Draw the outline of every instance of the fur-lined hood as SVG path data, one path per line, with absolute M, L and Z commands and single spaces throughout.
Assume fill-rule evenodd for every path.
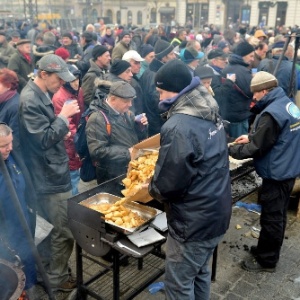
M 94 82 L 95 87 L 97 88 L 106 87 L 110 88 L 112 84 L 112 82 L 107 80 L 104 80 L 100 78 L 96 78 Z

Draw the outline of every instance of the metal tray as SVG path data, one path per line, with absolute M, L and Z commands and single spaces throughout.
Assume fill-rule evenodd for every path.
M 123 233 L 127 235 L 137 231 L 143 228 L 154 219 L 157 214 L 161 213 L 161 211 L 148 206 L 142 205 L 135 202 L 124 203 L 124 206 L 134 212 L 138 213 L 145 221 L 144 223 L 137 227 L 131 228 L 127 228 L 117 225 L 110 221 L 105 220 L 105 223 L 112 227 L 115 231 Z M 99 193 L 87 199 L 80 202 L 80 204 L 84 205 L 95 204 L 102 204 L 106 203 L 113 204 L 122 198 L 108 193 Z

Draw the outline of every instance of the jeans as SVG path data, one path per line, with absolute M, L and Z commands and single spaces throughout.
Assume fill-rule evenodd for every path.
M 38 210 L 39 214 L 54 226 L 54 227 L 50 233 L 38 246 L 38 250 L 42 260 L 43 265 L 47 273 L 51 286 L 55 287 L 61 284 L 67 280 L 69 276 L 68 265 L 68 261 L 72 253 L 74 241 L 72 234 L 68 226 L 67 209 L 67 202 L 71 195 L 71 191 L 67 192 L 54 194 L 38 194 Z
M 279 259 L 281 247 L 284 239 L 284 234 L 287 221 L 287 212 L 290 195 L 294 185 L 295 179 L 290 179 L 282 181 L 278 181 L 267 179 L 263 179 L 262 187 L 260 197 L 260 199 L 262 210 L 260 218 L 261 230 L 257 246 L 257 260 L 262 266 L 271 268 L 275 267 Z
M 248 134 L 249 124 L 248 119 L 245 120 L 240 122 L 234 123 L 233 122 L 228 125 L 228 133 L 230 137 L 235 138 L 236 138 L 242 135 Z
M 189 242 L 181 243 L 174 239 L 169 235 L 166 244 L 165 290 L 167 299 L 172 300 L 210 300 L 210 293 L 211 273 L 208 264 L 215 248 L 224 235 L 205 241 Z
M 80 170 L 70 170 L 71 183 L 72 187 L 72 195 L 75 195 L 79 193 L 78 190 L 78 186 L 80 179 Z

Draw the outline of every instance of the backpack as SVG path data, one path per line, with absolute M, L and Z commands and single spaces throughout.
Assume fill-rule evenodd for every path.
M 86 134 L 86 125 L 88 120 L 90 116 L 94 111 L 88 108 L 82 115 L 80 119 L 74 139 L 75 148 L 82 162 L 82 165 L 80 171 L 80 177 L 84 182 L 88 182 L 92 180 L 96 179 L 96 167 L 91 158 L 88 147 L 87 143 Z M 98 110 L 103 116 L 106 123 L 106 127 L 108 135 L 111 136 L 111 125 L 106 115 L 102 110 Z

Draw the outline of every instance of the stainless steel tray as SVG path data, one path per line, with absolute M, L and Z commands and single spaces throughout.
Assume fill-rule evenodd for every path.
M 127 235 L 137 231 L 143 228 L 154 219 L 155 216 L 162 212 L 161 211 L 148 206 L 142 205 L 135 202 L 124 203 L 124 206 L 134 212 L 138 213 L 145 221 L 144 223 L 137 227 L 131 228 L 127 228 L 117 225 L 110 221 L 105 220 L 105 223 L 109 224 L 115 231 L 123 233 Z M 122 198 L 108 193 L 98 193 L 91 197 L 80 202 L 80 204 L 87 206 L 91 204 L 105 204 L 103 203 L 113 204 Z

